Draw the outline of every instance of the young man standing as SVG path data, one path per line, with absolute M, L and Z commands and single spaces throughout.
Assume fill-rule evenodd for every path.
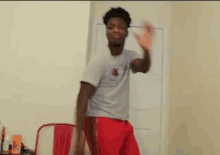
M 150 52 L 153 29 L 151 25 L 147 24 L 144 28 L 145 28 L 143 37 L 136 34 L 135 36 L 144 53 L 143 57 L 139 56 L 136 52 L 124 49 L 125 40 L 128 35 L 128 28 L 130 27 L 131 19 L 129 13 L 125 10 L 119 7 L 120 8 L 113 8 L 107 12 L 103 18 L 103 20 L 106 26 L 106 33 L 108 41 L 108 46 L 106 49 L 108 54 L 98 55 L 89 61 L 89 62 L 85 69 L 83 78 L 81 81 L 81 86 L 77 102 L 77 123 L 78 127 L 77 136 L 77 146 L 76 155 L 83 155 L 83 143 L 86 138 L 90 148 L 92 155 L 139 155 L 140 153 L 133 131 L 133 126 L 128 122 L 129 102 L 129 85 L 130 69 L 135 73 L 139 72 L 146 73 L 148 72 L 151 63 L 150 58 Z

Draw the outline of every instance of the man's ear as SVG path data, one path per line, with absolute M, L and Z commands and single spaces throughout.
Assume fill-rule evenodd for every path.
M 129 33 L 127 28 L 126 38 L 127 37 Z

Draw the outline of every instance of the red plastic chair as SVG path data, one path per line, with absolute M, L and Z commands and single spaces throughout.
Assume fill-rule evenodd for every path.
M 1 141 L 0 145 L 1 143 L 0 148 L 1 146 L 0 151 L 3 151 L 3 142 L 5 138 L 5 128 L 1 123 L 0 125 L 0 131 Z
M 60 123 L 57 123 L 53 124 L 45 124 L 41 126 L 38 130 L 36 139 L 35 152 L 36 155 L 73 155 L 75 143 L 76 141 L 76 132 L 77 126 L 72 124 Z M 89 147 L 88 146 L 86 142 L 85 145 L 85 153 L 86 155 L 90 155 Z

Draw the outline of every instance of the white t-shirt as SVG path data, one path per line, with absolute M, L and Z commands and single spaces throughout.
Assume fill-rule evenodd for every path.
M 136 52 L 129 50 L 123 50 L 122 54 L 116 57 L 111 55 L 109 48 L 105 49 L 108 50 L 107 54 L 98 55 L 92 58 L 89 62 L 84 71 L 83 77 L 81 81 L 87 82 L 91 84 L 96 87 L 96 92 L 88 102 L 88 106 L 86 115 L 94 117 L 105 117 L 118 119 L 123 120 L 128 120 L 129 116 L 129 91 L 130 69 L 130 63 L 136 58 L 143 58 L 143 56 Z

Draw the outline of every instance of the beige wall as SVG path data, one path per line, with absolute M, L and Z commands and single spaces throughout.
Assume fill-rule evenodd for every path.
M 91 13 L 89 12 L 90 6 L 90 2 L 43 2 L 44 4 L 37 2 L 0 2 L 0 20 L 1 18 L 0 40 L 1 44 L 0 49 L 0 81 L 1 85 L 0 104 L 0 118 L 3 124 L 6 126 L 8 135 L 17 134 L 22 134 L 24 143 L 33 150 L 34 146 L 36 133 L 38 127 L 45 123 L 58 122 L 62 122 L 73 123 L 73 111 L 79 87 L 79 79 L 85 64 L 87 43 L 87 36 L 89 13 L 93 17 L 102 17 L 105 12 L 113 2 L 103 2 L 91 2 Z M 194 155 L 217 155 L 220 151 L 220 141 L 218 137 L 219 126 L 218 117 L 220 118 L 219 107 L 218 102 L 220 99 L 217 94 L 220 86 L 219 77 L 219 65 L 220 56 L 217 51 L 220 50 L 217 40 L 220 40 L 218 27 L 220 27 L 219 17 L 220 11 L 219 12 L 220 2 L 139 2 L 115 2 L 115 5 L 121 5 L 131 13 L 133 20 L 146 19 L 154 23 L 171 26 L 170 54 L 171 64 L 170 70 L 169 101 L 169 110 L 168 155 L 181 154 L 181 149 L 185 154 Z M 79 12 L 83 12 L 79 17 Z
M 44 123 L 52 123 L 56 122 L 73 123 L 73 114 L 79 89 L 79 79 L 85 66 L 89 20 L 90 8 L 90 2 L 0 2 L 0 18 L 1 22 L 0 31 L 0 40 L 1 44 L 0 49 L 0 83 L 1 87 L 0 100 L 0 120 L 6 127 L 7 131 L 7 135 L 20 134 L 23 136 L 23 143 L 32 149 L 34 148 L 37 129 Z
M 99 1 L 95 2 L 92 2 L 94 12 L 91 15 L 91 17 L 100 17 L 102 18 L 105 13 L 112 7 L 117 7 L 119 6 L 126 9 L 130 14 L 132 19 L 135 20 L 148 20 L 153 23 L 157 23 L 161 25 L 170 25 L 170 13 L 169 15 L 170 9 L 170 3 L 168 2 L 163 2 L 137 1 L 113 1 L 115 2 L 107 1 Z
M 219 92 L 220 80 L 220 57 L 219 53 L 220 49 L 220 30 L 219 32 L 220 22 L 219 18 L 220 12 L 219 10 L 220 4 L 219 2 L 171 2 L 171 63 L 172 63 L 170 71 L 170 89 L 169 96 L 170 100 L 169 105 L 169 140 L 168 155 L 178 154 L 178 149 L 182 149 L 186 155 L 215 155 L 220 154 L 220 137 L 219 139 L 220 124 L 219 120 L 220 116 L 220 95 L 218 98 Z

